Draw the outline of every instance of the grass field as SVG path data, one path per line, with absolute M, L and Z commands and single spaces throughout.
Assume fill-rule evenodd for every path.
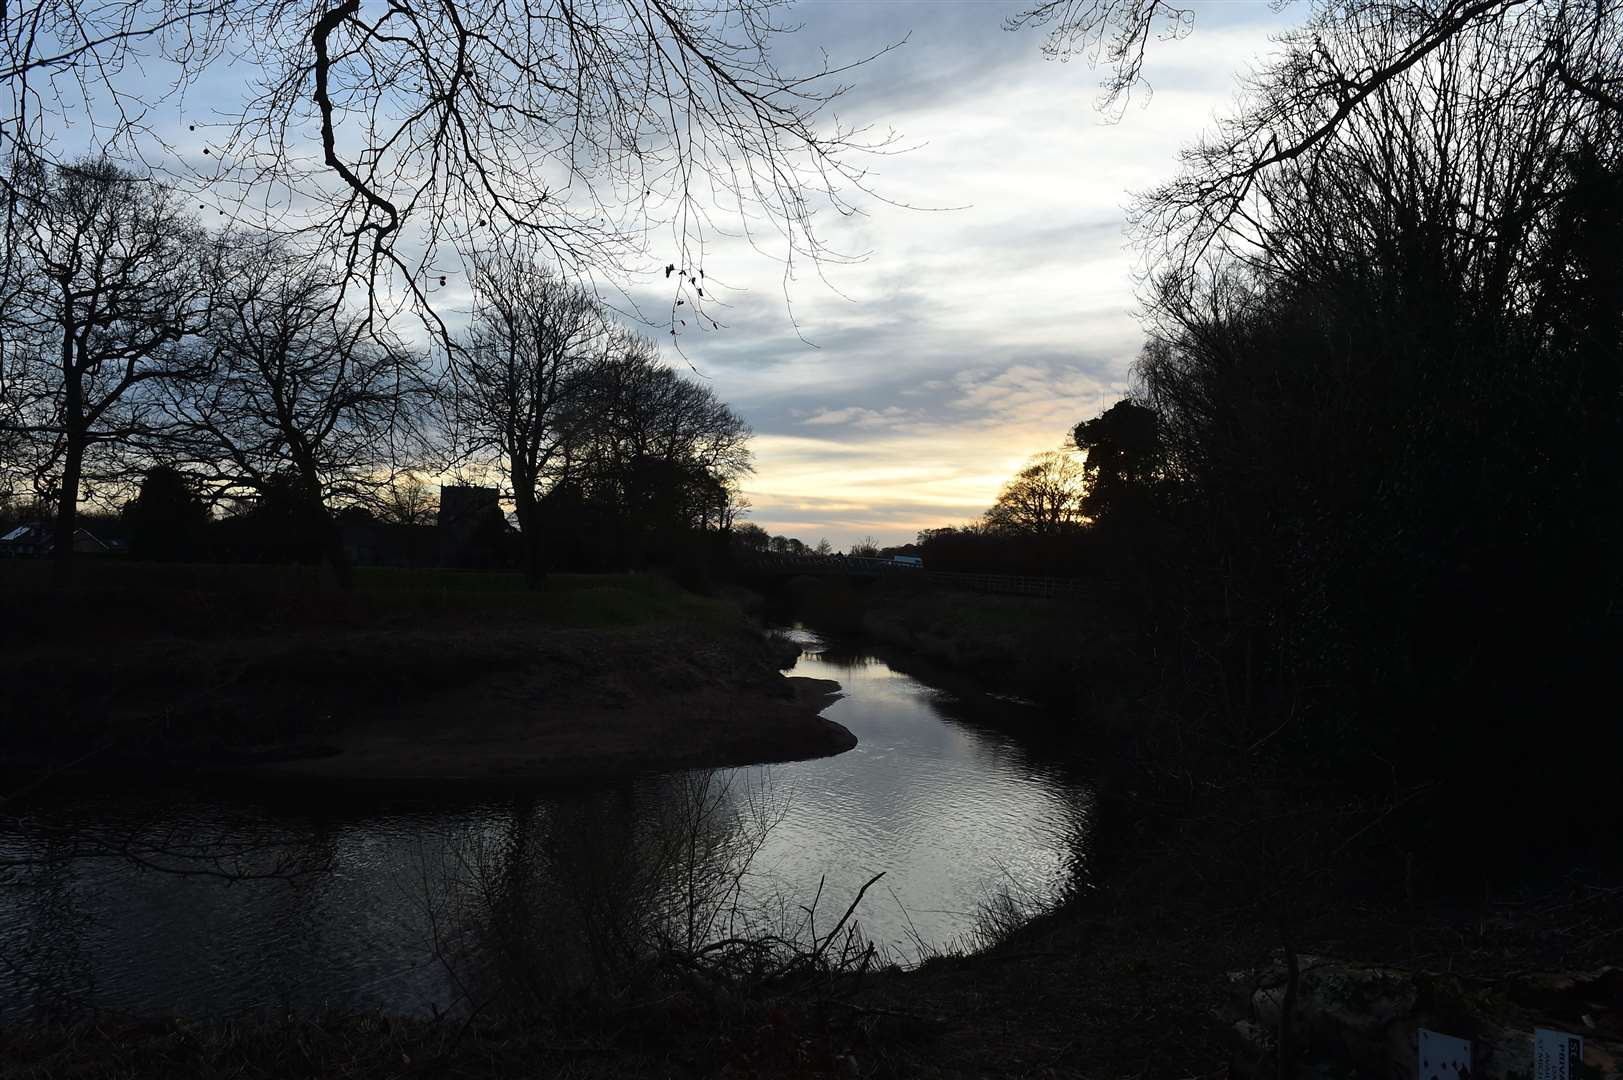
M 50 564 L 43 560 L 0 561 L 0 595 L 14 616 L 0 627 L 0 639 L 62 633 L 101 635 L 134 629 L 206 635 L 285 631 L 305 626 L 421 623 L 469 617 L 532 620 L 563 627 L 608 628 L 681 623 L 718 628 L 741 621 L 738 606 L 728 598 L 698 596 L 655 574 L 552 574 L 542 590 L 528 590 L 520 573 L 357 567 L 352 589 L 340 590 L 328 569 L 310 566 L 167 564 L 85 559 L 76 566 L 73 585 L 60 591 L 50 588 Z

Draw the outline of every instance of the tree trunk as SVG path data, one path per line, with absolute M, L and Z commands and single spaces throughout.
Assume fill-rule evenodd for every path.
M 325 546 L 328 561 L 340 589 L 346 591 L 352 589 L 354 581 L 353 565 L 343 542 L 342 529 L 323 504 L 318 509 L 324 522 L 326 539 Z
M 515 482 L 514 498 L 516 514 L 518 518 L 524 555 L 524 568 L 528 588 L 538 590 L 544 586 L 546 575 L 544 541 L 541 528 L 539 504 L 533 493 L 533 487 Z
M 82 468 L 83 442 L 78 433 L 69 435 L 61 487 L 54 528 L 52 556 L 53 560 L 52 584 L 59 589 L 71 584 L 74 536 L 77 530 L 77 498 Z
M 53 538 L 52 586 L 63 589 L 71 583 L 74 534 L 77 530 L 77 503 L 86 439 L 84 416 L 83 388 L 76 363 L 74 326 L 71 316 L 71 299 L 65 298 L 61 355 L 66 418 L 66 450 Z
M 298 471 L 304 489 L 303 496 L 308 502 L 310 523 L 319 523 L 322 535 L 322 546 L 339 588 L 347 592 L 353 585 L 353 566 L 343 542 L 342 530 L 323 498 L 323 486 L 315 462 L 310 457 L 296 454 Z

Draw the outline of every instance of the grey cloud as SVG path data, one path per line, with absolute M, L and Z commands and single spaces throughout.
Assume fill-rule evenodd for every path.
M 1075 423 L 1100 411 L 1122 394 L 1139 344 L 1122 211 L 1130 188 L 1175 168 L 1177 151 L 1228 98 L 1235 55 L 1262 44 L 1256 13 L 1200 9 L 1194 42 L 1162 43 L 1147 74 L 1163 93 L 1107 130 L 1091 108 L 1098 81 L 1081 65 L 1063 70 L 1043 66 L 1039 33 L 1004 34 L 1000 22 L 1016 5 L 804 4 L 794 10 L 807 24 L 783 56 L 785 69 L 805 66 L 814 44 L 826 45 L 836 62 L 915 30 L 909 46 L 851 74 L 855 89 L 838 105 L 842 118 L 894 120 L 930 135 L 931 145 L 916 155 L 880 160 L 882 192 L 914 204 L 968 206 L 962 211 L 908 212 L 881 205 L 857 220 L 830 217 L 825 238 L 843 250 L 874 250 L 866 265 L 830 268 L 830 278 L 856 302 L 827 290 L 808 272 L 790 286 L 793 320 L 778 269 L 738 241 L 718 237 L 705 254 L 719 331 L 682 327 L 674 349 L 663 324 L 672 299 L 659 276 L 631 291 L 674 365 L 691 364 L 758 432 L 758 473 L 750 485 L 756 521 L 773 530 L 845 540 L 867 533 L 900 540 L 919 527 L 971 519 L 995 496 L 999 473 L 1034 451 L 1057 445 Z
M 785 65 L 805 69 L 822 64 L 818 49 L 826 49 L 833 63 L 849 63 L 891 44 L 900 46 L 851 72 L 842 80 L 849 88 L 836 104 L 841 117 L 896 122 L 918 108 L 934 108 L 947 99 L 984 96 L 1015 67 L 1039 60 L 1040 39 L 1032 35 L 1003 32 L 1001 22 L 1017 7 L 982 4 L 945 4 L 930 0 L 896 0 L 886 3 L 807 3 L 796 8 L 804 28 L 776 49 Z

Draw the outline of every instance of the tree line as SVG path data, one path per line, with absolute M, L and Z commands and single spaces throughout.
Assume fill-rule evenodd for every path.
M 1519 829 L 1604 830 L 1619 817 L 1609 773 L 1623 739 L 1610 713 L 1618 695 L 1623 389 L 1623 38 L 1615 11 L 1480 4 L 1392 71 L 1382 67 L 1411 29 L 1376 5 L 1331 5 L 1285 42 L 1287 58 L 1258 75 L 1216 137 L 1186 152 L 1182 174 L 1139 200 L 1135 219 L 1156 238 L 1144 301 L 1148 331 L 1129 398 L 1073 429 L 1070 453 L 1045 454 L 1019 473 L 981 523 L 920 535 L 928 562 L 1033 563 L 1096 580 L 1122 623 L 1135 629 L 1147 694 L 1174 699 L 1185 733 L 1399 800 L 1446 779 L 1443 819 Z M 1235 177 L 1257 139 L 1294 151 Z M 1340 72 L 1346 99 L 1326 107 L 1327 77 Z
M 25 204 L 0 250 L 0 493 L 51 514 L 58 577 L 68 574 L 81 505 L 127 501 L 143 476 L 158 478 L 137 504 L 232 508 L 286 520 L 346 579 L 349 563 L 338 521 L 359 509 L 404 521 L 421 520 L 422 475 L 438 473 L 500 484 L 518 519 L 522 565 L 533 581 L 572 558 L 632 565 L 697 533 L 725 531 L 738 509 L 737 482 L 751 467 L 748 426 L 711 390 L 664 365 L 654 344 L 616 322 L 589 292 L 519 247 L 498 248 L 474 261 L 472 310 L 466 328 L 415 345 L 374 315 L 369 298 L 356 296 L 342 253 L 292 236 L 235 228 L 209 230 L 173 190 L 98 158 L 60 167 L 21 157 L 10 164 L 10 187 Z M 546 538 L 568 522 L 569 542 L 549 552 Z
M 800 556 L 830 556 L 842 554 L 826 536 L 813 543 L 808 543 L 797 537 L 771 533 L 752 522 L 737 522 L 732 526 L 730 538 L 733 548 L 747 552 Z M 844 554 L 850 557 L 878 557 L 882 550 L 870 534 L 851 544 Z

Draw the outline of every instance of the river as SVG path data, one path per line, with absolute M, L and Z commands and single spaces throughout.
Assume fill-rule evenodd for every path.
M 376 1009 L 404 1015 L 456 1011 L 492 992 L 499 969 L 557 985 L 587 979 L 611 957 L 632 955 L 655 935 L 692 945 L 747 931 L 810 940 L 831 931 L 864 884 L 880 873 L 851 918 L 882 959 L 906 964 L 935 951 L 976 944 L 987 912 L 1030 911 L 1052 902 L 1077 880 L 1086 856 L 1091 795 L 1076 765 L 1007 733 L 1034 726 L 1029 706 L 901 672 L 863 647 L 835 646 L 802 627 L 795 630 L 802 654 L 792 674 L 838 680 L 844 695 L 824 712 L 857 734 L 857 748 L 829 759 L 710 772 L 663 774 L 489 799 L 391 800 L 331 793 L 273 797 L 210 790 L 114 791 L 46 802 L 0 821 L 0 1021 L 101 1010 L 215 1017 L 269 1009 Z

